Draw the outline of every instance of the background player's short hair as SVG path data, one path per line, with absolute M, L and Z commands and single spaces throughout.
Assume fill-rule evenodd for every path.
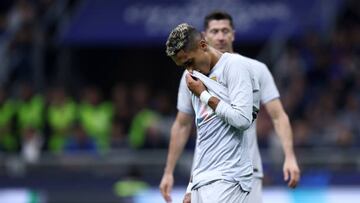
M 186 23 L 182 23 L 175 27 L 170 34 L 166 43 L 166 54 L 169 56 L 173 56 L 177 54 L 180 50 L 184 50 L 186 51 L 190 50 L 195 47 L 197 40 L 201 38 L 201 34 L 197 29 L 190 25 Z
M 229 20 L 230 24 L 230 26 L 234 29 L 233 21 L 232 16 L 228 13 L 224 11 L 217 10 L 210 13 L 205 17 L 204 22 L 204 29 L 206 30 L 208 27 L 210 21 L 213 20 Z

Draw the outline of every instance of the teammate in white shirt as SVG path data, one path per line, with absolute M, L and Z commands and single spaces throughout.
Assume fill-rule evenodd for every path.
M 172 31 L 166 44 L 166 52 L 178 66 L 184 67 L 188 71 L 184 76 L 179 88 L 177 107 L 179 111 L 178 117 L 175 122 L 183 123 L 190 123 L 194 114 L 197 131 L 197 141 L 192 173 L 191 202 L 196 203 L 245 202 L 248 194 L 251 189 L 253 169 L 248 146 L 248 130 L 254 123 L 259 106 L 259 89 L 255 86 L 248 68 L 241 63 L 241 55 L 222 53 L 209 45 L 196 29 L 186 24 L 181 24 Z M 163 194 L 168 202 L 171 201 L 163 189 Z M 171 142 L 170 146 L 180 144 Z M 172 131 L 172 135 L 179 133 Z M 213 77 L 216 81 L 209 79 Z
M 281 102 L 279 99 L 279 94 L 271 74 L 265 65 L 257 61 L 243 57 L 243 60 L 252 64 L 253 72 L 259 77 L 261 102 L 269 114 L 275 127 L 275 130 L 281 141 L 285 155 L 285 159 L 283 167 L 284 180 L 288 182 L 288 187 L 295 188 L 300 178 L 300 172 L 293 149 L 292 142 L 292 133 L 288 117 L 282 106 Z M 183 117 L 181 112 L 179 112 L 173 126 L 171 135 L 171 143 L 176 143 L 176 145 L 170 143 L 167 165 L 160 186 L 160 188 L 165 199 L 170 199 L 170 194 L 173 184 L 173 171 L 176 164 L 177 160 L 180 155 L 189 136 L 191 127 L 191 123 L 183 122 Z M 222 12 L 214 12 L 206 16 L 204 24 L 205 30 L 203 34 L 208 43 L 223 52 L 233 52 L 232 44 L 234 40 L 234 31 L 232 19 L 229 14 Z M 261 160 L 257 143 L 256 135 L 249 135 L 249 142 L 254 169 L 255 178 L 253 182 L 252 189 L 248 198 L 248 202 L 254 203 L 258 203 L 262 202 L 262 179 L 263 175 L 262 170 Z M 185 194 L 184 203 L 190 203 L 190 193 Z

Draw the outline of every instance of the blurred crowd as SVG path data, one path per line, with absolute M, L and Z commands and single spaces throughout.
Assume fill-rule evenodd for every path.
M 338 17 L 333 30 L 329 33 L 321 33 L 313 31 L 309 31 L 300 39 L 294 39 L 290 40 L 279 58 L 273 66 L 272 72 L 279 89 L 284 106 L 291 120 L 294 133 L 294 143 L 296 147 L 310 148 L 319 147 L 352 148 L 360 146 L 360 25 L 360 6 L 359 2 L 353 1 L 348 2 L 352 2 L 345 7 Z M 258 128 L 261 139 L 262 147 L 268 147 L 269 143 L 273 143 L 269 135 L 272 134 L 271 127 L 267 118 L 262 122 L 261 116 Z M 262 118 L 267 117 L 263 113 Z
M 63 84 L 49 84 L 45 81 L 45 88 L 39 88 L 37 78 L 36 48 L 35 43 L 45 43 L 43 47 L 54 46 L 47 41 L 52 37 L 57 14 L 61 15 L 61 6 L 52 6 L 59 1 L 47 0 L 31 1 L 20 0 L 16 1 L 1 1 L 0 26 L 0 151 L 20 153 L 29 161 L 35 161 L 43 151 L 55 153 L 78 152 L 103 153 L 113 149 L 133 149 L 166 148 L 168 143 L 170 129 L 176 113 L 176 105 L 168 92 L 152 88 L 144 83 L 130 85 L 120 81 L 109 90 L 110 94 L 105 95 L 103 89 L 94 85 L 89 85 L 73 90 L 66 89 Z M 274 64 L 268 64 L 278 86 L 284 106 L 291 120 L 294 133 L 294 146 L 303 148 L 326 147 L 345 148 L 360 147 L 360 30 L 359 7 L 350 4 L 337 19 L 336 25 L 332 31 L 326 34 L 310 31 L 302 37 L 289 40 L 281 55 Z M 275 144 L 272 123 L 263 110 L 258 119 L 259 144 L 261 148 L 268 148 Z M 194 145 L 194 139 L 192 139 L 189 148 Z
M 63 86 L 52 86 L 43 94 L 36 93 L 30 82 L 20 82 L 12 98 L 5 88 L 0 88 L 0 150 L 7 152 L 20 152 L 29 160 L 36 159 L 43 150 L 55 153 L 80 152 L 103 153 L 109 150 L 124 149 L 138 149 L 161 148 L 167 147 L 167 141 L 174 114 L 169 96 L 163 92 L 153 92 L 144 84 L 137 84 L 131 87 L 120 83 L 112 88 L 110 99 L 105 99 L 102 92 L 98 87 L 89 85 L 81 89 L 80 93 L 76 97 L 70 96 Z
M 142 83 L 131 85 L 120 82 L 113 86 L 111 90 L 105 90 L 94 84 L 69 89 L 64 82 L 58 82 L 55 69 L 54 54 L 58 54 L 56 48 L 56 35 L 60 18 L 67 15 L 77 1 L 33 0 L 5 0 L 0 3 L 0 142 L 0 151 L 8 153 L 20 153 L 29 161 L 35 161 L 43 151 L 54 153 L 81 152 L 102 153 L 115 149 L 167 148 L 169 131 L 175 114 L 168 93 L 162 90 L 153 90 L 148 84 Z M 38 68 L 45 65 L 46 69 Z
M 1 63 L 0 68 L 0 83 L 11 86 L 15 82 L 26 79 L 36 80 L 38 86 L 41 79 L 40 76 L 43 67 L 49 62 L 41 59 L 52 55 L 54 45 L 53 41 L 56 31 L 56 25 L 66 9 L 70 8 L 70 1 L 40 0 L 33 1 L 31 0 L 2 0 L 0 3 L 0 59 Z

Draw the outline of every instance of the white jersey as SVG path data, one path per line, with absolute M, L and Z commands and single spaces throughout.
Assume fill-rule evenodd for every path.
M 260 97 L 258 93 L 258 98 L 254 98 L 254 78 L 252 77 L 247 64 L 242 63 L 241 56 L 234 54 L 224 53 L 208 75 L 203 81 L 205 85 L 209 78 L 216 81 L 213 88 L 208 87 L 209 92 L 220 100 L 215 112 L 206 104 L 203 104 L 188 88 L 185 81 L 185 72 L 182 78 L 179 89 L 177 107 L 179 111 L 191 114 L 195 114 L 195 121 L 197 129 L 197 140 L 192 173 L 193 189 L 195 189 L 212 182 L 221 179 L 239 183 L 245 191 L 250 191 L 253 169 L 251 161 L 248 140 L 250 136 L 245 135 L 256 125 L 253 122 L 253 112 L 258 110 Z M 200 73 L 194 71 L 194 76 L 201 79 Z M 219 87 L 220 91 L 215 88 Z
M 275 99 L 279 98 L 279 92 L 276 86 L 273 78 L 269 70 L 266 65 L 256 60 L 239 55 L 241 58 L 242 63 L 247 64 L 245 67 L 248 67 L 253 78 L 257 78 L 258 83 L 260 91 L 260 97 L 261 103 L 265 104 Z M 254 176 L 259 178 L 263 178 L 263 170 L 261 158 L 257 141 L 256 130 L 256 122 L 254 122 L 252 126 L 244 133 L 248 135 L 248 142 L 250 150 L 250 154 L 252 162 L 254 169 Z M 192 114 L 193 110 L 191 108 L 187 108 L 191 105 L 191 100 L 182 100 L 180 94 L 182 94 L 182 91 L 179 91 L 179 101 L 183 101 L 185 103 L 178 103 L 178 109 L 183 112 Z M 186 94 L 191 94 L 188 90 L 186 85 L 184 76 L 187 71 L 183 74 L 181 85 L 183 89 L 187 89 Z M 215 80 L 217 79 L 213 77 Z

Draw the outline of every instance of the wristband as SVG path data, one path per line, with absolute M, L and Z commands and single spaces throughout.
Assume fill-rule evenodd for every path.
M 187 185 L 186 193 L 191 193 L 192 185 L 193 185 L 192 182 L 189 182 L 188 187 Z
M 200 99 L 203 103 L 208 104 L 209 99 L 213 96 L 208 92 L 206 91 L 203 91 L 200 95 Z

